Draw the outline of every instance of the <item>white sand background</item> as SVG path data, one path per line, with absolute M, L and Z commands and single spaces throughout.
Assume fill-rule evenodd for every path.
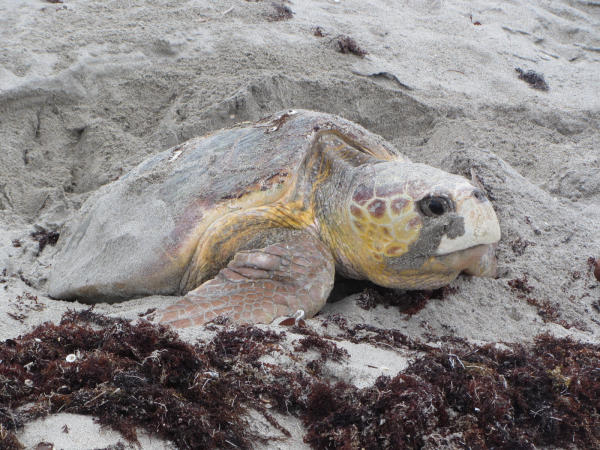
M 268 20 L 276 11 L 270 1 L 65 0 L 61 5 L 39 0 L 0 0 L 0 340 L 13 338 L 46 321 L 57 321 L 65 310 L 79 305 L 47 298 L 45 284 L 55 248 L 47 246 L 40 255 L 30 233 L 41 227 L 58 230 L 96 189 L 121 175 L 148 156 L 200 134 L 244 120 L 255 120 L 284 108 L 305 108 L 339 114 L 390 140 L 411 159 L 466 175 L 473 168 L 489 190 L 502 227 L 498 279 L 460 278 L 453 283 L 457 291 L 444 300 L 432 300 L 412 318 L 381 306 L 368 311 L 358 308 L 355 295 L 327 306 L 322 313 L 341 313 L 353 323 L 369 323 L 433 341 L 448 334 L 479 342 L 529 342 L 541 332 L 599 343 L 600 335 L 600 288 L 587 263 L 589 257 L 600 258 L 600 2 L 589 0 L 473 0 L 296 0 L 285 4 L 295 13 L 289 21 Z M 124 440 L 111 430 L 99 431 L 89 417 L 60 415 L 30 425 L 18 436 L 29 448 L 41 441 L 55 442 L 56 448 L 98 448 Z M 407 355 L 347 343 L 352 357 L 344 364 L 330 363 L 326 376 L 366 386 L 382 373 L 393 375 L 406 364 Z M 563 324 L 544 322 L 535 308 L 509 288 L 508 281 L 527 275 L 532 297 L 556 306 Z M 151 297 L 113 305 L 100 305 L 96 311 L 133 318 L 150 307 L 166 304 L 174 298 Z M 338 35 L 350 35 L 368 54 L 364 57 L 336 52 L 335 41 Z M 517 77 L 516 67 L 543 74 L 550 88 L 547 92 L 536 90 Z M 302 448 L 302 426 L 288 418 L 292 438 L 272 448 Z M 203 333 L 191 328 L 181 335 L 192 343 Z M 165 448 L 165 442 L 148 438 L 142 448 Z M 394 75 L 399 80 L 367 76 L 383 72 Z M 325 36 L 315 36 L 313 29 L 320 26 Z M 67 435 L 60 431 L 65 423 L 72 431 Z M 308 322 L 318 328 L 318 319 Z

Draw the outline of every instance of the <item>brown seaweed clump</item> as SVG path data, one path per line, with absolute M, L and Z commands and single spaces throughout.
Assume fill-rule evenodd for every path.
M 532 70 L 526 71 L 520 68 L 516 68 L 515 70 L 518 74 L 518 78 L 526 82 L 533 88 L 538 90 L 547 91 L 549 90 L 549 86 L 542 75 Z
M 363 58 L 368 52 L 362 49 L 352 37 L 344 35 L 338 36 L 335 40 L 335 47 L 338 52 L 345 54 L 353 54 L 359 57 Z
M 588 264 L 591 269 L 593 269 L 593 273 L 596 280 L 600 282 L 600 260 L 596 258 L 592 257 L 591 257 L 589 258 L 588 259 Z
M 236 364 L 244 365 L 247 371 L 251 370 L 257 358 L 268 351 L 268 347 L 280 339 L 279 334 L 250 327 L 241 327 L 232 332 L 223 331 L 204 349 L 181 342 L 170 328 L 145 322 L 134 325 L 87 311 L 82 313 L 68 312 L 59 325 L 48 323 L 17 339 L 9 339 L 0 345 L 0 430 L 4 430 L 5 439 L 0 434 L 0 448 L 19 448 L 6 445 L 14 439 L 14 431 L 27 421 L 58 411 L 92 415 L 102 424 L 118 430 L 128 440 L 137 442 L 135 427 L 141 427 L 173 441 L 179 448 L 249 447 L 251 441 L 257 438 L 249 431 L 244 417 L 244 403 L 248 396 L 245 376 L 242 385 L 229 377 L 238 377 Z M 29 403 L 33 405 L 17 412 L 17 408 Z
M 527 301 L 527 303 L 533 306 L 537 309 L 537 313 L 545 323 L 550 322 L 555 323 L 567 329 L 574 327 L 586 332 L 587 328 L 584 322 L 579 320 L 572 323 L 567 322 L 562 316 L 558 303 L 553 303 L 546 299 L 541 300 L 533 296 L 534 289 L 529 283 L 527 274 L 524 274 L 522 277 L 513 279 L 507 282 L 512 291 L 516 293 L 516 297 Z M 582 275 L 576 273 L 572 273 L 573 279 L 576 279 Z
M 458 292 L 458 288 L 450 286 L 445 286 L 441 288 L 433 290 L 418 290 L 401 292 L 378 287 L 373 285 L 364 289 L 360 294 L 357 300 L 357 305 L 363 309 L 368 310 L 378 305 L 383 305 L 386 307 L 397 307 L 401 313 L 411 316 L 422 310 L 427 304 L 429 300 L 444 300 L 448 296 Z
M 37 256 L 39 256 L 44 249 L 48 244 L 54 246 L 57 242 L 59 237 L 59 233 L 53 230 L 46 230 L 45 228 L 38 226 L 36 231 L 30 234 L 31 237 L 38 242 L 38 247 Z
M 273 11 L 268 17 L 268 21 L 283 21 L 292 19 L 294 14 L 292 10 L 288 6 L 278 3 L 273 2 L 271 5 L 273 7 Z
M 313 35 L 317 37 L 325 37 L 327 34 L 322 27 L 318 26 L 316 26 L 312 28 Z
M 305 441 L 315 448 L 435 448 L 445 444 L 463 448 L 530 449 L 546 445 L 600 449 L 600 346 L 541 335 L 530 345 L 472 345 L 455 338 L 445 340 L 440 348 L 426 345 L 395 330 L 384 330 L 363 323 L 350 327 L 341 316 L 329 317 L 323 325 L 335 325 L 342 332 L 336 336 L 323 336 L 307 328 L 294 327 L 289 330 L 303 334 L 293 352 L 318 351 L 320 358 L 292 371 L 260 360 L 263 355 L 285 351 L 280 344 L 283 334 L 250 326 L 223 328 L 213 326 L 217 333 L 207 344 L 193 345 L 182 342 L 170 328 L 145 322 L 133 325 L 123 320 L 105 317 L 90 311 L 66 313 L 59 325 L 45 323 L 26 335 L 0 343 L 0 449 L 21 449 L 15 433 L 25 422 L 58 411 L 92 415 L 102 424 L 120 431 L 125 438 L 135 443 L 137 426 L 174 442 L 180 448 L 250 448 L 253 443 L 264 439 L 253 432 L 246 419 L 250 408 L 260 413 L 284 438 L 291 435 L 268 411 L 299 416 L 306 428 Z M 344 382 L 330 383 L 320 374 L 320 366 L 327 360 L 342 362 L 349 356 L 332 341 L 338 339 L 419 351 L 421 356 L 403 372 L 391 377 L 380 376 L 372 387 L 360 389 Z
M 540 445 L 577 446 L 581 448 L 600 448 L 600 346 L 580 344 L 567 339 L 556 339 L 548 335 L 537 337 L 534 346 L 512 345 L 500 350 L 494 344 L 478 347 L 456 340 L 447 349 L 435 349 L 415 362 L 404 372 L 394 377 L 380 377 L 372 388 L 358 389 L 343 383 L 333 384 L 317 383 L 313 385 L 304 419 L 309 432 L 305 440 L 315 448 L 437 448 L 443 443 L 463 448 L 533 449 Z
M 322 367 L 325 362 L 329 360 L 340 362 L 349 357 L 349 353 L 344 349 L 337 346 L 333 341 L 324 339 L 315 332 L 306 328 L 299 330 L 299 331 L 306 335 L 304 338 L 300 339 L 294 349 L 295 352 L 306 352 L 309 350 L 314 350 L 319 352 L 320 357 L 306 364 L 306 366 L 310 373 L 317 375 L 321 373 Z

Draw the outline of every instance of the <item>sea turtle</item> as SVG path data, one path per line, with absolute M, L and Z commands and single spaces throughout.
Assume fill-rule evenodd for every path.
M 405 289 L 432 289 L 448 284 L 463 271 L 471 275 L 494 276 L 496 268 L 495 247 L 501 233 L 494 209 L 482 191 L 466 179 L 423 164 L 412 163 L 381 138 L 349 120 L 319 112 L 294 110 L 280 113 L 253 124 L 245 123 L 192 140 L 150 157 L 120 179 L 99 189 L 63 230 L 49 279 L 49 295 L 55 298 L 76 299 L 87 302 L 114 301 L 154 294 L 185 296 L 158 313 L 158 320 L 180 327 L 204 323 L 219 315 L 229 315 L 234 321 L 270 323 L 274 318 L 303 310 L 308 318 L 320 310 L 332 289 L 335 269 L 348 278 L 367 279 L 381 286 Z

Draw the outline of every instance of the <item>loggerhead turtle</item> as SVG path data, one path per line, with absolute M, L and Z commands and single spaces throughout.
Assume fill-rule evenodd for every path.
M 464 178 L 423 164 L 411 163 L 384 140 L 352 122 L 324 113 L 300 110 L 283 112 L 254 124 L 247 123 L 197 138 L 152 156 L 118 180 L 101 188 L 85 202 L 78 214 L 62 231 L 48 284 L 50 297 L 90 302 L 113 301 L 154 294 L 185 296 L 179 301 L 159 312 L 159 320 L 180 328 L 206 322 L 219 315 L 229 315 L 234 321 L 267 323 L 302 309 L 309 318 L 323 306 L 333 286 L 335 269 L 348 278 L 366 279 L 385 287 L 408 289 L 432 289 L 448 284 L 463 271 L 471 275 L 494 276 L 496 269 L 495 248 L 501 234 L 495 211 L 483 192 Z

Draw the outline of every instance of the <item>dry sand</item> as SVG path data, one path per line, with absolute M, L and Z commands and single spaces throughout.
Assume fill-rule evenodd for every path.
M 355 295 L 327 305 L 322 314 L 341 313 L 352 322 L 367 322 L 431 341 L 448 334 L 479 342 L 528 342 L 541 332 L 600 343 L 600 286 L 591 273 L 587 258 L 600 256 L 600 2 L 588 0 L 527 1 L 391 0 L 295 0 L 286 5 L 294 12 L 291 19 L 278 21 L 276 8 L 269 1 L 65 0 L 61 5 L 39 0 L 0 0 L 0 299 L 0 339 L 13 338 L 48 320 L 56 322 L 67 308 L 82 306 L 47 298 L 45 284 L 54 249 L 50 244 L 38 255 L 38 243 L 29 236 L 40 227 L 57 231 L 96 189 L 120 176 L 149 155 L 206 132 L 288 108 L 305 108 L 339 114 L 390 140 L 411 159 L 467 175 L 473 168 L 488 189 L 502 225 L 498 279 L 459 278 L 453 284 L 457 291 L 443 300 L 430 300 L 424 309 L 410 317 L 382 306 L 366 311 L 357 306 Z M 57 443 L 57 448 L 95 448 L 119 441 L 116 433 L 95 430 L 89 418 L 64 415 L 30 425 L 19 437 L 29 446 L 43 440 Z M 350 344 L 351 360 L 330 370 L 330 379 L 342 379 L 364 386 L 381 373 L 392 374 L 406 365 L 406 356 Z M 173 298 L 150 297 L 115 305 L 101 305 L 96 311 L 131 318 L 150 307 L 167 303 Z M 561 316 L 547 323 L 508 281 L 526 276 L 532 291 L 530 296 L 553 305 Z M 519 78 L 515 68 L 542 73 L 550 90 L 536 90 Z M 367 55 L 336 52 L 340 35 L 350 35 Z M 303 445 L 299 428 L 289 441 L 272 445 L 294 449 Z M 193 343 L 201 330 L 186 330 L 183 336 Z M 143 448 L 164 448 L 165 442 L 146 441 Z M 65 422 L 73 431 L 66 436 L 59 431 Z

